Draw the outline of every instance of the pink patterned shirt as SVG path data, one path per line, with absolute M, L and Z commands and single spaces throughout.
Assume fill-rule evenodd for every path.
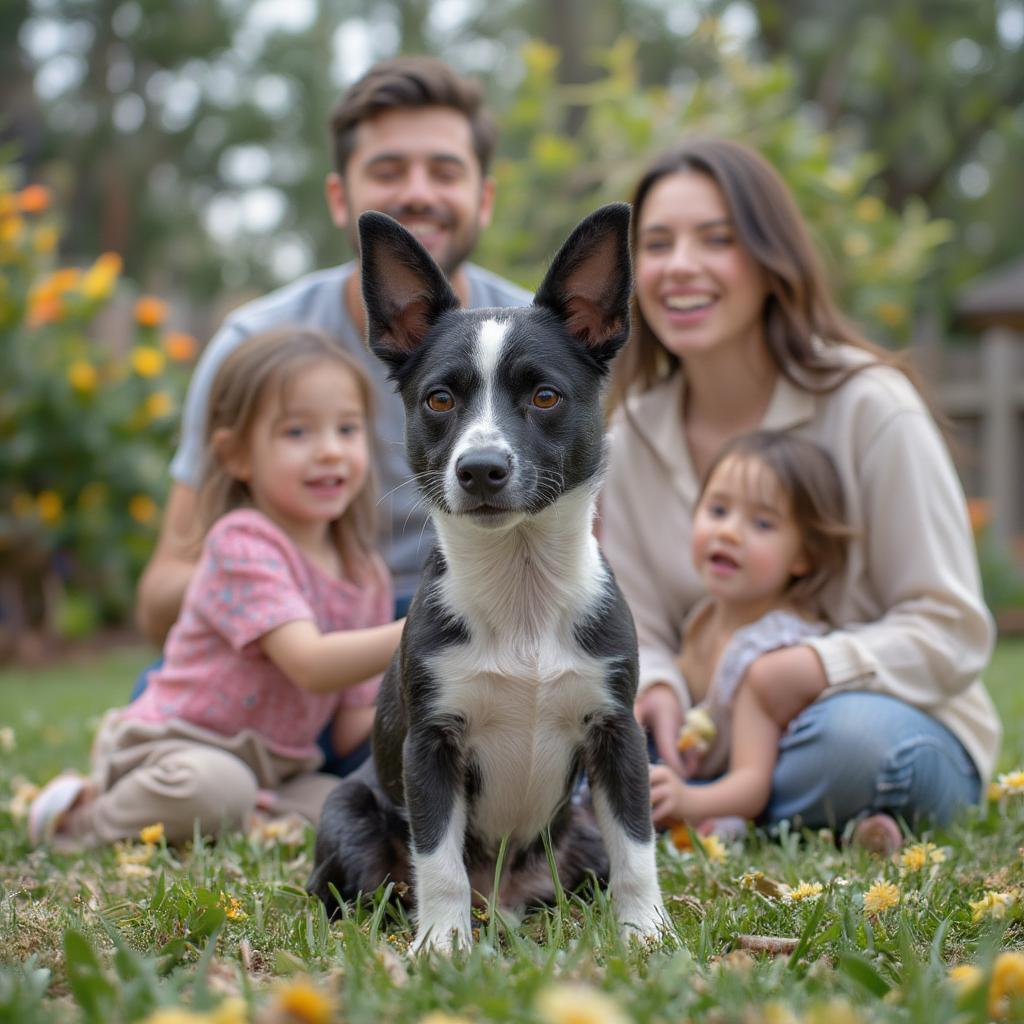
M 330 577 L 303 557 L 290 539 L 272 522 L 254 509 L 229 512 L 214 525 L 206 538 L 200 562 L 185 596 L 182 612 L 165 645 L 164 664 L 152 672 L 146 690 L 124 710 L 125 717 L 155 722 L 176 718 L 228 736 L 249 728 L 261 736 L 272 751 L 290 757 L 306 757 L 317 753 L 316 738 L 339 708 L 373 705 L 380 685 L 380 677 L 332 694 L 311 693 L 294 685 L 263 652 L 257 641 L 278 626 L 294 620 L 312 620 L 322 633 L 381 625 L 392 620 L 393 606 L 390 582 L 382 562 L 378 563 L 379 581 L 363 586 Z

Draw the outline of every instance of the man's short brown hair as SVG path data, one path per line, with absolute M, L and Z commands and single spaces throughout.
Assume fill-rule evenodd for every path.
M 497 124 L 485 107 L 483 89 L 478 79 L 461 77 L 441 59 L 424 56 L 406 56 L 378 62 L 344 93 L 331 114 L 330 127 L 335 171 L 343 176 L 355 146 L 355 136 L 359 124 L 389 110 L 434 107 L 451 108 L 463 114 L 469 122 L 474 150 L 483 175 L 487 174 L 497 139 Z

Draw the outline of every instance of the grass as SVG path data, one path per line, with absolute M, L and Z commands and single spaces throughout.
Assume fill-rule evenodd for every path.
M 1024 960 L 1004 952 L 1024 948 L 1024 792 L 990 804 L 946 832 L 928 836 L 920 868 L 838 848 L 828 835 L 787 832 L 772 840 L 753 834 L 741 842 L 680 852 L 665 838 L 659 851 L 662 884 L 675 933 L 656 946 L 623 945 L 605 895 L 571 896 L 512 930 L 487 913 L 480 914 L 479 942 L 451 959 L 408 955 L 409 921 L 381 897 L 332 924 L 302 889 L 311 864 L 312 832 L 291 836 L 233 835 L 213 845 L 198 840 L 185 851 L 140 842 L 73 858 L 29 849 L 22 821 L 6 807 L 21 777 L 40 782 L 64 767 L 87 767 L 90 731 L 104 708 L 122 702 L 149 654 L 128 648 L 70 666 L 0 672 L 0 724 L 12 728 L 16 746 L 0 758 L 0 1022 L 137 1021 L 285 1024 L 289 1022 L 450 1021 L 649 1022 L 886 1022 L 979 1024 L 995 1013 L 1024 1021 L 1024 1003 L 985 1005 L 1005 985 L 1024 994 Z M 1002 641 L 987 680 L 1008 731 L 1000 769 L 1024 766 L 1024 640 Z M 947 970 L 958 963 L 980 965 L 980 984 L 959 996 Z M 768 937 L 775 953 L 748 952 L 749 935 Z

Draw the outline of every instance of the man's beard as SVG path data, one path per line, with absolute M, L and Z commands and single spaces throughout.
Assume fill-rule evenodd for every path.
M 401 223 L 419 218 L 431 220 L 448 232 L 446 246 L 438 256 L 428 250 L 447 278 L 451 279 L 475 248 L 481 229 L 474 223 L 465 225 L 464 234 L 452 231 L 456 219 L 447 211 L 431 208 L 390 207 L 379 210 Z M 357 220 L 349 224 L 349 237 L 354 250 L 358 252 Z

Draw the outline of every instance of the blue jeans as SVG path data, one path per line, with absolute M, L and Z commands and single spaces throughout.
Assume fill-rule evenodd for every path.
M 760 820 L 767 825 L 787 818 L 798 826 L 839 828 L 860 814 L 886 811 L 907 821 L 913 827 L 920 819 L 945 824 L 960 810 L 980 799 L 981 783 L 974 763 L 956 737 L 933 717 L 895 698 L 875 693 L 849 692 L 814 703 L 795 718 L 781 739 L 769 803 Z

